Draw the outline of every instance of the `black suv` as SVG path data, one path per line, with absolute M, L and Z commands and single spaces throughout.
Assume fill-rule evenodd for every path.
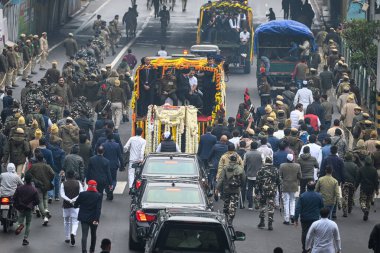
M 175 180 L 166 181 L 162 180 L 157 181 L 147 180 L 143 180 L 140 190 L 136 192 L 132 198 L 130 218 L 129 241 L 129 245 L 130 249 L 141 249 L 145 242 L 147 230 L 149 229 L 150 224 L 156 220 L 156 215 L 158 211 L 169 208 L 189 209 L 200 210 L 212 210 L 212 203 L 207 196 L 202 186 L 200 186 L 198 182 L 191 181 Z
M 133 187 L 134 190 L 138 190 L 141 186 L 143 180 L 146 179 L 187 179 L 197 181 L 203 185 L 207 184 L 207 175 L 204 170 L 202 163 L 197 156 L 193 154 L 177 153 L 150 153 L 145 159 L 143 163 L 137 167 L 135 174 L 135 179 Z
M 232 226 L 229 226 L 226 221 L 224 215 L 214 212 L 175 210 L 161 210 L 157 215 L 157 219 L 151 226 L 148 232 L 145 253 L 163 253 L 167 252 L 174 253 L 186 252 L 191 253 L 197 253 L 201 252 L 206 253 L 236 253 L 234 241 L 245 241 L 245 235 L 243 232 L 235 231 Z

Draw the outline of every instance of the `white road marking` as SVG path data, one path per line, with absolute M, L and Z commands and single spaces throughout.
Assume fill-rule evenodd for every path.
M 124 47 L 112 62 L 111 64 L 111 68 L 115 68 L 114 67 L 120 59 L 124 56 L 128 49 L 128 48 L 132 46 L 136 40 L 141 34 L 142 32 L 148 24 L 150 20 L 153 15 L 154 11 L 151 11 L 151 12 L 147 18 L 145 20 L 140 30 L 137 32 L 135 37 Z
M 96 10 L 93 13 L 88 20 L 82 23 L 82 25 L 77 28 L 73 33 L 75 35 L 84 29 L 88 24 L 100 11 L 102 9 L 112 0 L 107 0 Z M 53 46 L 49 49 L 49 52 L 53 51 L 53 50 L 61 45 L 65 41 L 61 41 Z
M 127 181 L 117 181 L 116 187 L 115 188 L 113 192 L 114 194 L 118 194 L 119 195 L 123 194 L 125 187 L 126 189 Z

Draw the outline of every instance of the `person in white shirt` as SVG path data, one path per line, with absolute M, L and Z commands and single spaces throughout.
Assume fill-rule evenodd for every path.
M 237 149 L 238 149 L 240 141 L 240 136 L 239 136 L 240 134 L 238 130 L 234 130 L 232 133 L 233 138 L 229 139 L 229 142 L 234 144 L 236 150 Z
M 307 87 L 308 82 L 307 81 L 303 81 L 303 87 L 297 91 L 296 95 L 294 99 L 294 105 L 296 105 L 299 103 L 303 104 L 303 108 L 306 110 L 309 104 L 313 103 L 313 98 L 312 91 L 309 89 Z
M 328 219 L 330 212 L 330 208 L 322 208 L 320 211 L 321 219 L 313 223 L 310 228 L 307 234 L 306 238 L 305 249 L 307 250 L 311 250 L 311 253 L 341 253 L 341 240 L 339 230 L 337 224 L 333 221 Z
M 308 40 L 305 40 L 302 45 L 299 45 L 299 48 L 302 50 L 300 55 L 302 56 L 300 57 L 305 57 L 303 58 L 309 59 L 310 51 L 310 44 Z
M 160 50 L 157 52 L 157 56 L 164 57 L 168 56 L 168 54 L 166 50 L 165 51 L 166 47 L 163 45 L 162 45 Z
M 128 182 L 130 190 L 132 188 L 135 176 L 135 169 L 133 165 L 137 163 L 141 163 L 143 161 L 144 157 L 145 148 L 146 144 L 146 140 L 141 137 L 143 130 L 142 128 L 137 128 L 136 131 L 136 136 L 130 137 L 128 141 L 124 147 L 124 151 L 125 153 L 129 151 L 130 151 L 129 161 L 128 172 Z
M 240 33 L 240 41 L 242 44 L 246 44 L 249 40 L 250 38 L 250 34 L 247 30 L 247 28 L 243 28 L 245 29 L 241 32 Z
M 257 150 L 258 151 L 264 156 L 262 157 L 270 157 L 272 160 L 273 162 L 273 152 L 272 148 L 268 147 L 267 143 L 267 139 L 268 138 L 264 137 L 260 139 L 261 145 Z
M 291 127 L 292 128 L 296 128 L 298 129 L 300 125 L 299 124 L 299 120 L 304 118 L 303 105 L 304 104 L 299 103 L 295 106 L 295 110 L 294 110 L 290 113 Z
M 236 14 L 234 16 L 229 19 L 229 24 L 231 29 L 237 32 L 241 31 L 240 30 L 240 16 Z
M 284 128 L 285 126 L 283 122 L 279 122 L 281 123 L 278 123 L 278 130 L 275 132 L 274 132 L 273 136 L 279 139 L 280 140 L 284 138 L 285 136 L 284 132 Z

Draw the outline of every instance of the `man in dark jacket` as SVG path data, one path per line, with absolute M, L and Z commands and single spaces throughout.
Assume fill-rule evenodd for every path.
M 331 95 L 326 93 L 330 90 L 331 90 L 333 83 L 334 78 L 334 74 L 330 71 L 329 72 L 328 67 L 329 66 L 325 65 L 323 66 L 323 70 L 319 75 L 321 82 L 322 92 L 321 90 L 322 95 Z
M 263 163 L 263 159 L 262 154 L 258 151 L 257 150 L 258 146 L 258 142 L 252 142 L 251 145 L 251 150 L 246 152 L 245 156 L 244 157 L 244 165 L 246 173 L 247 179 L 247 188 L 248 188 L 247 192 L 248 208 L 249 210 L 253 210 L 253 204 L 255 204 L 255 209 L 257 210 L 259 209 L 259 205 L 257 196 L 253 197 L 253 188 L 256 187 L 256 177 L 257 173 L 262 167 Z
M 54 196 L 56 201 L 59 201 L 60 178 L 61 174 L 60 174 L 63 169 L 63 165 L 65 157 L 65 152 L 61 148 L 59 143 L 55 142 L 51 142 L 48 146 L 48 148 L 52 153 L 53 158 L 54 162 L 54 165 L 53 169 L 55 174 L 54 179 Z
M 374 253 L 379 253 L 380 251 L 380 239 L 379 241 L 380 233 L 380 224 L 376 224 L 373 229 L 370 235 L 369 241 L 368 244 L 368 248 L 373 250 Z
M 305 190 L 307 183 L 314 180 L 314 169 L 319 167 L 319 165 L 315 157 L 311 156 L 310 151 L 310 147 L 306 145 L 303 149 L 303 154 L 300 155 L 300 157 L 297 162 L 300 164 L 301 168 L 302 178 L 300 181 L 300 194 L 301 194 L 306 191 Z
M 370 156 L 365 157 L 365 163 L 363 167 L 359 170 L 359 174 L 357 179 L 356 188 L 360 185 L 360 195 L 359 200 L 361 208 L 364 214 L 362 219 L 367 222 L 368 218 L 369 212 L 374 193 L 379 194 L 379 183 L 377 173 L 375 167 L 373 167 L 373 162 Z
M 93 155 L 93 151 L 90 142 L 85 134 L 81 134 L 79 137 L 79 151 L 78 156 L 79 154 L 82 158 L 83 159 L 85 168 L 84 167 L 85 172 L 85 176 L 86 175 L 90 157 Z
M 86 179 L 89 180 L 95 180 L 97 183 L 97 189 L 100 194 L 103 194 L 104 189 L 108 186 L 111 191 L 112 189 L 112 178 L 111 176 L 109 160 L 104 157 L 104 147 L 100 145 L 97 149 L 97 155 L 92 156 L 89 161 L 89 165 L 88 166 Z
M 46 140 L 45 138 L 41 138 L 39 141 L 39 147 L 38 147 L 42 153 L 47 164 L 54 170 L 55 166 L 53 156 L 51 150 L 46 148 Z M 52 201 L 54 193 L 53 188 L 52 190 L 48 192 L 48 203 L 50 204 Z
M 81 223 L 82 231 L 82 241 L 81 241 L 83 253 L 87 252 L 87 243 L 88 231 L 91 230 L 91 237 L 90 252 L 95 252 L 96 238 L 96 231 L 98 226 L 101 213 L 102 201 L 102 194 L 97 191 L 97 182 L 94 180 L 88 180 L 88 186 L 87 191 L 81 192 L 78 197 L 74 204 L 74 208 L 79 208 L 78 219 Z
M 120 150 L 119 146 L 113 139 L 113 134 L 111 133 L 107 135 L 107 141 L 104 143 L 102 145 L 104 149 L 104 157 L 109 160 L 110 172 L 111 172 L 112 182 L 113 189 L 115 189 L 117 181 L 117 170 L 123 171 L 124 169 L 124 164 L 121 151 Z M 113 192 L 111 191 L 107 192 L 106 190 L 107 194 L 107 199 L 109 200 L 113 200 Z
M 338 150 L 337 146 L 331 146 L 331 154 L 322 161 L 319 178 L 325 175 L 325 169 L 327 165 L 331 165 L 333 169 L 333 171 L 332 176 L 337 180 L 339 184 L 341 184 L 345 182 L 344 171 L 344 164 L 343 160 L 339 157 L 337 155 Z
M 93 122 L 87 117 L 86 116 L 84 112 L 81 112 L 80 117 L 76 118 L 75 121 L 80 129 L 84 131 L 88 139 L 90 139 L 90 130 L 93 135 L 94 133 Z
M 302 229 L 302 233 L 301 237 L 303 253 L 308 252 L 305 247 L 305 243 L 307 232 L 308 234 L 309 229 L 313 222 L 319 220 L 320 214 L 320 209 L 324 207 L 323 199 L 320 193 L 315 192 L 315 182 L 311 181 L 307 183 L 307 191 L 302 194 L 298 200 L 296 206 L 294 220 L 295 218 L 295 225 L 298 226 L 298 218 L 300 217 Z
M 29 235 L 30 230 L 30 226 L 32 218 L 32 211 L 34 207 L 40 203 L 37 191 L 31 183 L 32 181 L 32 177 L 29 173 L 25 177 L 25 185 L 19 186 L 16 190 L 13 197 L 14 205 L 18 212 L 18 225 L 16 231 L 15 230 L 16 235 L 20 234 L 24 226 L 24 219 L 26 220 L 25 223 L 26 228 L 25 230 L 23 242 L 22 244 L 25 246 L 29 244 L 27 239 Z
M 280 140 L 274 136 L 273 137 L 274 132 L 274 128 L 270 127 L 267 131 L 268 135 L 268 144 L 269 142 L 272 148 L 273 152 L 277 152 L 279 148 L 279 146 Z
M 214 126 L 214 127 L 211 133 L 212 134 L 215 136 L 216 136 L 217 140 L 221 140 L 220 139 L 222 135 L 226 135 L 228 138 L 232 135 L 231 134 L 229 131 L 227 126 L 224 126 L 224 120 L 223 118 L 219 118 L 218 120 L 218 124 Z
M 84 162 L 81 156 L 78 155 L 79 151 L 79 144 L 74 144 L 71 150 L 71 153 L 66 156 L 64 160 L 63 167 L 63 172 L 68 172 L 66 171 L 73 170 L 75 173 L 75 178 L 83 183 L 85 178 L 84 169 Z
M 110 253 L 111 251 L 111 243 L 110 239 L 106 238 L 104 238 L 101 242 L 101 248 L 103 250 L 99 253 Z
M 44 157 L 40 149 L 38 147 L 35 152 L 36 163 L 33 163 L 31 167 L 27 172 L 32 176 L 40 199 L 39 207 L 39 211 L 42 215 L 43 221 L 44 219 L 43 225 L 47 226 L 48 221 L 51 217 L 50 213 L 48 209 L 48 191 L 52 189 L 52 185 L 51 182 L 54 178 L 54 171 L 49 165 L 44 162 Z
M 163 135 L 164 140 L 159 144 L 156 150 L 156 152 L 181 152 L 181 151 L 178 146 L 171 138 L 171 133 L 169 132 L 165 132 Z
M 57 64 L 59 64 L 55 61 L 52 62 L 52 67 L 47 70 L 45 74 L 44 78 L 46 78 L 48 85 L 57 84 L 60 76 L 60 72 L 57 68 Z
M 355 191 L 355 186 L 359 171 L 359 169 L 357 165 L 353 162 L 353 156 L 350 152 L 345 155 L 344 168 L 345 181 L 343 185 L 342 186 L 342 194 L 343 202 L 342 200 L 343 217 L 347 217 L 347 214 L 351 212 L 353 204 L 353 199 Z
M 286 163 L 287 161 L 287 156 L 289 153 L 288 154 L 287 149 L 288 145 L 286 140 L 285 142 L 284 140 L 280 142 L 278 146 L 279 150 L 278 151 L 274 153 L 273 158 L 273 165 L 277 167 L 278 168 L 282 163 Z
M 209 156 L 208 161 L 211 161 L 213 165 L 213 169 L 210 169 L 208 181 L 212 189 L 213 188 L 215 187 L 216 176 L 220 159 L 224 153 L 228 152 L 228 148 L 227 141 L 228 141 L 227 136 L 223 135 L 222 135 L 220 139 L 220 142 L 217 142 L 212 148 Z
M 211 135 L 212 130 L 212 126 L 207 126 L 206 133 L 201 136 L 200 139 L 197 155 L 198 155 L 204 164 L 206 171 L 208 168 L 208 159 L 213 146 L 216 144 L 217 140 L 216 135 L 215 137 L 212 133 Z

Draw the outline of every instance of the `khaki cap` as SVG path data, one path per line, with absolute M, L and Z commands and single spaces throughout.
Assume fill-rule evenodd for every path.
M 278 100 L 284 100 L 284 97 L 280 95 L 277 95 L 276 98 Z
M 365 118 L 369 118 L 370 115 L 368 113 L 364 113 L 361 115 Z
M 365 120 L 364 123 L 368 125 L 372 124 L 373 122 L 369 120 Z
M 276 101 L 276 104 L 279 105 L 283 105 L 283 102 L 281 101 Z
M 115 86 L 120 86 L 120 81 L 119 80 L 115 80 L 114 83 Z
M 350 89 L 351 88 L 347 85 L 344 85 L 343 90 L 345 91 L 349 91 Z
M 298 129 L 293 127 L 292 129 L 291 127 L 291 132 L 298 132 Z
M 268 129 L 270 127 L 266 125 L 265 125 L 262 127 L 262 128 L 265 133 Z
M 112 66 L 111 64 L 108 64 L 104 67 L 109 68 L 113 67 Z
M 20 37 L 24 37 L 22 38 L 26 37 L 26 34 L 22 33 L 24 34 L 20 34 Z
M 17 128 L 16 131 L 17 132 L 15 133 L 24 134 L 24 130 L 21 128 Z
M 272 112 L 272 107 L 269 105 L 268 104 L 265 108 L 265 112 L 268 113 Z
M 73 37 L 74 36 L 73 33 L 69 33 L 68 36 Z
M 274 122 L 274 119 L 271 117 L 267 117 L 267 121 L 272 122 Z
M 330 51 L 334 52 L 338 52 L 339 51 L 335 48 L 334 48 Z
M 360 110 L 361 112 L 362 108 L 360 106 L 357 106 L 353 109 L 356 110 Z

